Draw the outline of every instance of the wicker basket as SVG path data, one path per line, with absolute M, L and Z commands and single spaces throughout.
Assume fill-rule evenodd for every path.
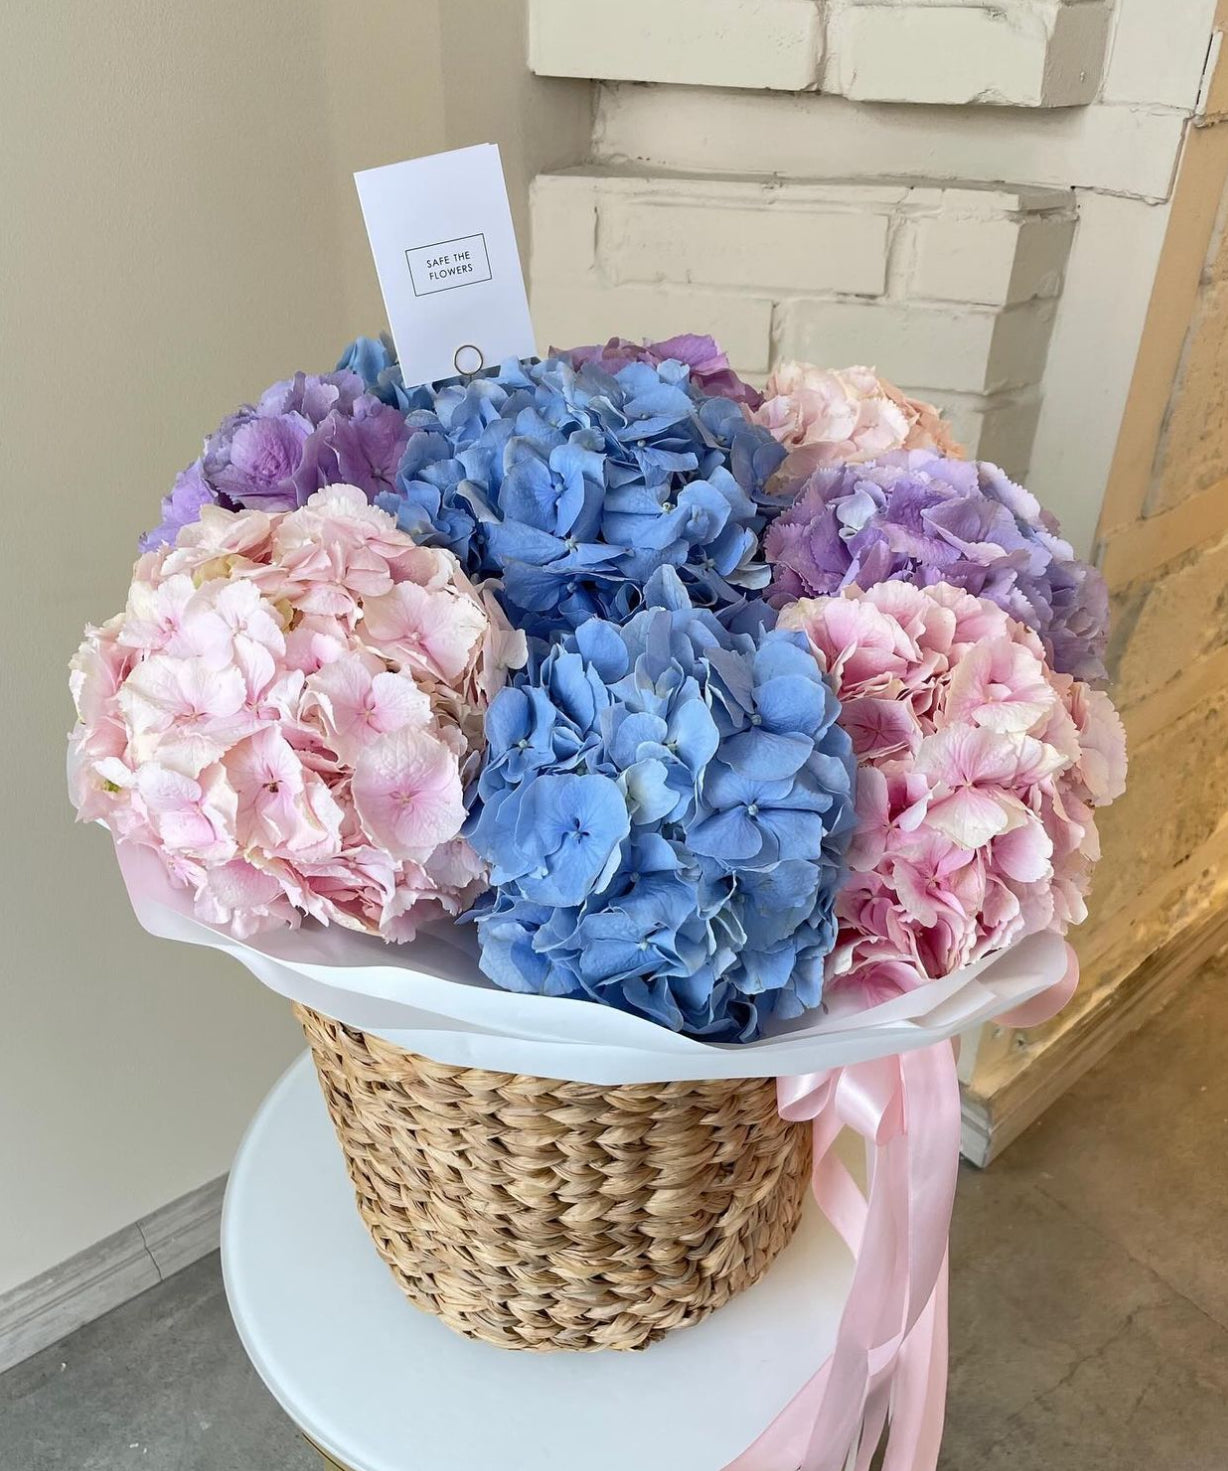
M 604 1087 L 438 1064 L 297 1005 L 367 1229 L 406 1295 L 463 1334 L 502 1347 L 538 1350 L 635 1349 L 702 1318 L 755 1282 L 790 1241 L 800 1218 L 810 1167 L 810 1130 L 779 1118 L 772 1080 L 684 1082 Z

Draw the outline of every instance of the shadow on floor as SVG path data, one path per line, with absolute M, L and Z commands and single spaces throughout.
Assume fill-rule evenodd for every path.
M 1220 958 L 1171 1008 L 1105 1060 L 985 1173 L 964 1168 L 953 1228 L 952 1371 L 942 1471 L 1225 1471 L 1228 1461 L 1228 958 Z M 234 1336 L 215 1254 L 0 1377 L 0 1471 L 321 1471 L 321 1465 L 264 1390 Z

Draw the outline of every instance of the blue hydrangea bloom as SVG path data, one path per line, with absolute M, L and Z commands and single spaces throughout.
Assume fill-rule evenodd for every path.
M 397 408 L 404 414 L 416 409 L 430 408 L 432 401 L 430 391 L 424 387 L 406 388 L 392 340 L 385 332 L 378 339 L 359 337 L 347 346 L 337 364 L 337 370 L 357 373 L 364 381 L 366 389 L 386 404 Z
M 507 362 L 495 375 L 407 392 L 387 345 L 361 338 L 341 358 L 346 367 L 361 373 L 370 390 L 405 411 L 411 435 L 395 485 L 376 499 L 419 543 L 449 548 L 474 577 L 500 579 L 502 601 L 512 621 L 530 635 L 547 639 L 597 616 L 622 621 L 638 608 L 643 587 L 659 567 L 674 566 L 696 604 L 717 609 L 736 603 L 768 581 L 757 540 L 765 519 L 757 497 L 785 453 L 767 431 L 748 422 L 737 403 L 701 392 L 683 362 L 629 363 L 612 375 L 593 362 L 576 369 L 561 357 L 533 363 Z
M 836 723 L 839 705 L 802 635 L 772 628 L 772 612 L 757 599 L 739 610 L 737 632 L 711 611 L 693 606 L 679 571 L 667 564 L 648 578 L 641 609 L 623 625 L 593 617 L 537 654 L 488 708 L 488 752 L 466 834 L 491 867 L 492 890 L 476 911 L 483 971 L 498 985 L 511 990 L 590 999 L 639 1014 L 674 1030 L 716 1041 L 751 1041 L 770 1018 L 791 1019 L 820 1002 L 825 958 L 835 943 L 834 899 L 854 818 L 855 763 L 848 737 Z

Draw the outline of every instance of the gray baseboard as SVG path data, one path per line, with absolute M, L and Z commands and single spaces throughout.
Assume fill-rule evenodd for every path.
M 961 1145 L 964 1156 L 976 1166 L 985 1167 L 1060 1096 L 1122 1040 L 1165 1006 L 1228 942 L 1228 910 L 1221 909 L 1183 931 L 1147 959 L 999 1089 L 986 1098 L 967 1086 L 962 1091 Z
M 0 1373 L 48 1346 L 218 1248 L 225 1177 L 221 1177 L 165 1205 L 37 1277 L 0 1295 Z

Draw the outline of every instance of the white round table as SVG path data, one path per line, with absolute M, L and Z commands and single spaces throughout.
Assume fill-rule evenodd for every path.
M 464 1339 L 405 1300 L 365 1233 L 309 1057 L 305 1054 L 274 1087 L 250 1126 L 231 1171 L 222 1226 L 222 1262 L 230 1307 L 244 1347 L 268 1388 L 304 1434 L 347 1471 L 718 1471 L 750 1444 L 829 1353 L 851 1272 L 849 1257 L 813 1207 L 791 1245 L 761 1282 L 705 1321 L 638 1353 L 517 1353 Z

